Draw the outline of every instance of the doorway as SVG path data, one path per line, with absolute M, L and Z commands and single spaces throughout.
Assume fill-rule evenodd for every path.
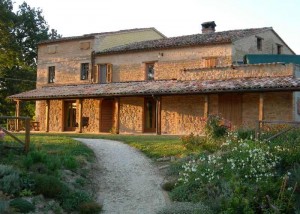
M 156 101 L 152 98 L 145 98 L 144 107 L 144 132 L 153 133 L 151 132 L 156 132 Z
M 64 125 L 64 130 L 67 131 L 75 131 L 76 127 L 77 127 L 76 116 L 76 101 L 65 101 L 64 106 Z
M 103 100 L 101 103 L 101 117 L 100 132 L 111 132 L 111 131 L 113 127 L 113 120 L 114 104 L 114 100 Z

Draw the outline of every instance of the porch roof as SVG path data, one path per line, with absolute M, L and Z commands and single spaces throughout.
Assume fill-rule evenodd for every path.
M 86 84 L 51 86 L 47 86 L 33 90 L 10 96 L 9 99 L 28 100 L 59 99 L 78 98 L 112 97 L 131 96 L 156 95 L 164 95 L 212 93 L 233 92 L 269 91 L 300 90 L 300 79 L 295 78 L 292 76 L 287 76 L 285 77 L 267 77 L 245 78 L 210 80 L 206 80 L 202 81 L 196 80 L 187 81 L 173 80 L 146 81 L 132 82 L 123 82 L 104 84 Z

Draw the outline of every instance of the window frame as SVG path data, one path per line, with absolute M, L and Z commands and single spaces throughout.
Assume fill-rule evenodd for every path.
M 155 79 L 155 62 L 146 62 L 145 65 L 145 80 L 148 81 L 154 81 Z M 149 74 L 149 70 L 150 72 L 149 67 L 152 66 L 152 69 L 150 70 L 154 71 L 151 73 L 153 73 L 151 78 L 148 77 L 150 77 Z
M 89 66 L 90 63 L 81 63 L 80 72 L 80 80 L 88 80 L 89 72 L 90 69 Z
M 55 66 L 49 66 L 48 69 L 48 83 L 55 83 Z
M 216 68 L 218 64 L 218 62 L 217 57 L 207 57 L 203 58 L 204 60 L 204 68 Z
M 111 83 L 112 82 L 113 70 L 113 65 L 109 63 L 102 63 L 97 65 L 97 69 L 98 83 L 103 84 Z M 101 66 L 106 66 L 105 77 L 105 82 L 101 82 Z
M 282 51 L 283 45 L 279 44 L 276 44 L 277 52 L 278 55 L 282 54 Z
M 262 45 L 263 41 L 263 38 L 259 37 L 256 37 L 257 49 L 258 51 L 262 51 L 262 49 L 263 43 Z

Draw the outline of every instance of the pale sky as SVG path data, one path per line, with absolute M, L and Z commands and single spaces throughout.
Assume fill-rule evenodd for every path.
M 201 23 L 208 21 L 215 21 L 217 26 L 215 31 L 264 27 L 272 27 L 296 54 L 300 54 L 300 0 L 147 0 L 59 0 L 25 0 L 32 7 L 43 9 L 43 14 L 50 27 L 55 29 L 64 36 L 75 36 L 92 33 L 104 32 L 135 28 L 154 27 L 168 37 L 201 33 Z M 22 3 L 24 0 L 15 0 L 15 7 Z

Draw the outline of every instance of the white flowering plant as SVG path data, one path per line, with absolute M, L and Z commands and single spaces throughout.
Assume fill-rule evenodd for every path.
M 178 200 L 210 203 L 211 205 L 216 207 L 217 212 L 227 210 L 230 214 L 230 210 L 234 211 L 239 210 L 239 213 L 254 213 L 258 210 L 269 210 L 269 205 L 265 195 L 278 196 L 282 180 L 282 173 L 277 169 L 281 167 L 282 158 L 274 151 L 274 147 L 265 142 L 257 141 L 252 138 L 240 139 L 232 132 L 222 145 L 219 151 L 212 154 L 203 153 L 199 156 L 183 164 L 182 169 L 179 173 L 179 177 L 176 186 L 171 195 L 174 200 Z M 284 194 L 290 194 L 291 185 L 287 185 L 284 190 Z M 283 210 L 288 210 L 283 205 Z M 281 205 L 287 203 L 284 200 Z

